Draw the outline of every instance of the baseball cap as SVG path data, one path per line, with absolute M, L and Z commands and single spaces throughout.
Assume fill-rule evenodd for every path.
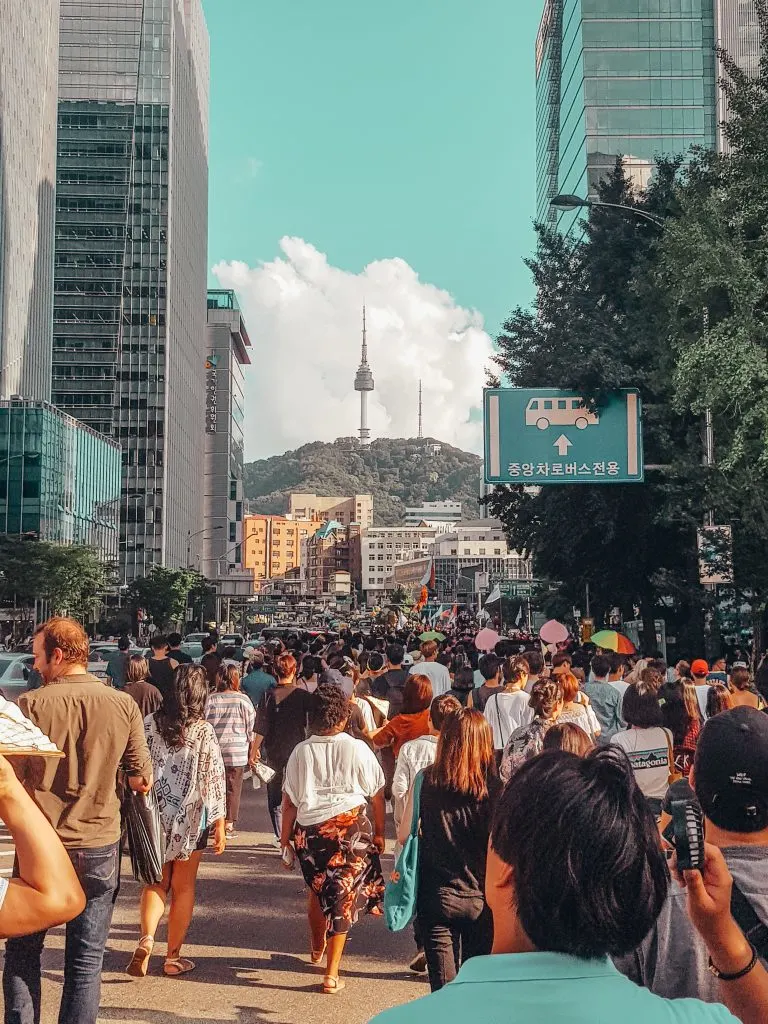
M 403 658 L 402 663 L 402 667 L 409 667 L 413 665 L 414 661 L 413 657 L 410 653 L 406 653 Z
M 719 714 L 708 720 L 700 734 L 694 762 L 694 783 L 696 794 L 706 816 L 717 826 L 729 831 L 744 833 L 756 832 L 768 827 L 768 715 L 751 708 L 741 706 Z
M 706 676 L 709 672 L 709 665 L 704 659 L 695 659 L 691 665 L 691 671 L 694 676 Z

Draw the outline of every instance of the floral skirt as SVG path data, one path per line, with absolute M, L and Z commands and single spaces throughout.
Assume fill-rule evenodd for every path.
M 346 934 L 357 920 L 361 911 L 381 916 L 385 888 L 379 854 L 373 843 L 373 830 L 364 808 L 359 807 L 320 824 L 306 827 L 296 825 L 293 840 L 305 882 L 316 895 L 327 921 L 329 935 Z

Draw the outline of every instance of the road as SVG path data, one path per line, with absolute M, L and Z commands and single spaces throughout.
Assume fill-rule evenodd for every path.
M 338 996 L 327 996 L 318 991 L 323 972 L 309 965 L 309 939 L 304 913 L 306 891 L 299 873 L 286 874 L 272 844 L 263 791 L 254 793 L 246 782 L 239 833 L 221 859 L 206 853 L 201 869 L 196 912 L 183 953 L 196 961 L 197 969 L 185 977 L 171 980 L 161 975 L 165 944 L 161 940 L 146 979 L 134 980 L 123 973 L 138 937 L 138 891 L 126 857 L 123 864 L 123 879 L 105 959 L 100 1020 L 132 1024 L 181 1024 L 188 1021 L 252 1024 L 362 1024 L 382 1009 L 428 994 L 427 982 L 408 973 L 406 965 L 415 951 L 410 933 L 390 934 L 381 919 L 365 917 L 353 928 L 341 970 L 348 987 Z M 50 934 L 44 956 L 43 1024 L 55 1024 L 63 970 L 63 931 Z M 392 855 L 384 857 L 385 876 L 392 867 Z M 157 938 L 165 940 L 163 925 Z

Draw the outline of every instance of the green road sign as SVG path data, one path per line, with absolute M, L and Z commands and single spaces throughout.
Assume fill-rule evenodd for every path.
M 502 596 L 510 598 L 529 598 L 532 593 L 532 587 L 530 583 L 520 583 L 507 581 L 503 581 L 499 585 Z
M 489 483 L 520 483 L 529 485 L 644 482 L 641 398 L 636 390 L 620 390 L 603 406 L 592 413 L 577 392 L 554 389 L 486 389 L 484 394 L 485 456 L 485 480 Z

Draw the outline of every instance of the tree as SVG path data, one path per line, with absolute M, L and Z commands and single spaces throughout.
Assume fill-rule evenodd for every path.
M 36 602 L 47 602 L 51 612 L 68 614 L 84 622 L 91 621 L 107 589 L 114 581 L 114 568 L 101 562 L 96 551 L 88 547 L 59 545 L 5 535 L 0 537 L 0 603 L 21 609 L 24 622 L 31 622 Z
M 662 601 L 672 597 L 683 619 L 699 618 L 695 526 L 699 512 L 698 492 L 691 486 L 700 462 L 696 420 L 686 410 L 674 408 L 668 384 L 675 366 L 666 339 L 663 311 L 654 295 L 654 274 L 660 232 L 644 220 L 612 210 L 592 208 L 583 240 L 575 242 L 539 226 L 537 254 L 529 263 L 538 293 L 533 310 L 515 309 L 498 340 L 497 369 L 512 386 L 574 388 L 598 408 L 610 392 L 623 387 L 639 387 L 645 406 L 644 442 L 647 462 L 667 468 L 650 472 L 645 485 L 578 485 L 542 487 L 537 493 L 517 487 L 497 489 L 490 502 L 491 511 L 501 519 L 514 546 L 533 555 L 537 573 L 558 584 L 558 599 L 583 607 L 585 586 L 588 582 L 598 619 L 606 619 L 615 605 L 630 619 L 639 608 L 647 637 L 656 634 L 653 625 Z M 660 162 L 655 182 L 644 195 L 636 195 L 619 161 L 613 173 L 600 187 L 601 200 L 674 217 L 678 161 Z
M 747 599 L 753 607 L 757 629 L 768 605 L 768 383 L 768 89 L 768 1 L 756 0 L 761 42 L 757 75 L 750 78 L 726 52 L 719 52 L 727 75 L 722 84 L 731 116 L 724 130 L 730 149 L 725 154 L 699 150 L 676 186 L 677 217 L 668 223 L 659 249 L 655 278 L 658 301 L 664 306 L 669 346 L 676 362 L 673 377 L 676 406 L 703 417 L 708 410 L 713 417 L 716 465 L 700 473 L 700 489 L 717 522 L 732 524 L 737 602 Z
M 128 592 L 128 601 L 135 614 L 140 608 L 148 615 L 159 629 L 164 630 L 168 625 L 183 620 L 190 592 L 194 589 L 198 590 L 205 582 L 204 577 L 190 569 L 172 569 L 155 565 L 147 576 L 137 578 L 130 586 Z

